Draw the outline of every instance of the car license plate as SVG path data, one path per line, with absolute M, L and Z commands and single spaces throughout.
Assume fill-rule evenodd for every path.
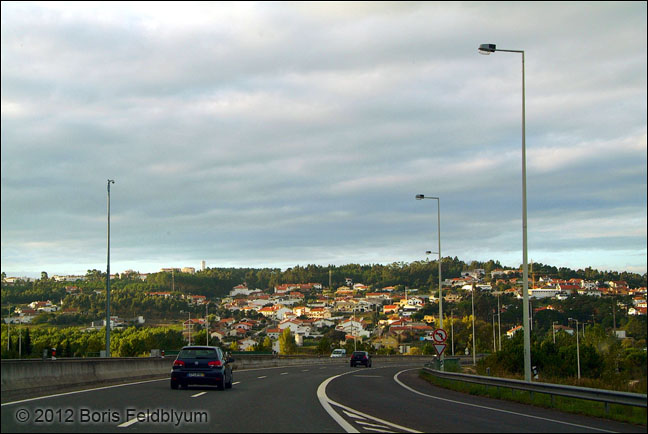
M 204 377 L 204 373 L 188 373 L 187 376 L 190 377 Z

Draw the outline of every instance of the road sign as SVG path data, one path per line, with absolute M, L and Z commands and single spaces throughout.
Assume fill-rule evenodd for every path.
M 435 329 L 432 335 L 433 340 L 437 343 L 443 343 L 446 341 L 447 337 L 447 332 L 443 329 Z
M 439 356 L 441 356 L 443 353 L 446 347 L 446 344 L 441 344 L 435 343 L 434 346 Z

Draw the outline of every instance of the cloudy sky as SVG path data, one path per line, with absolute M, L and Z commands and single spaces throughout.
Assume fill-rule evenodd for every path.
M 646 2 L 574 3 L 334 3 L 25 3 L 1 2 L 1 51 L 1 265 L 8 276 L 75 274 L 106 268 L 107 178 L 116 180 L 111 187 L 111 271 L 157 272 L 161 267 L 239 266 L 280 267 L 309 264 L 386 263 L 426 259 L 425 250 L 437 251 L 437 201 L 415 201 L 416 193 L 440 197 L 442 254 L 467 261 L 494 259 L 513 267 L 522 263 L 521 114 L 521 54 L 500 52 L 481 57 L 476 50 L 481 43 L 494 43 L 501 49 L 525 50 L 529 260 L 573 268 L 647 272 Z

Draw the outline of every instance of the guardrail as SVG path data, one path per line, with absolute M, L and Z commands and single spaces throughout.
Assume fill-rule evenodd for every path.
M 617 404 L 645 408 L 647 407 L 647 394 L 641 394 L 589 388 L 548 383 L 533 382 L 495 377 L 491 377 L 457 373 L 442 372 L 425 366 L 423 369 L 435 376 L 441 378 L 478 384 L 487 386 L 500 387 L 527 391 L 531 394 L 536 393 L 550 394 L 552 407 L 554 404 L 554 396 L 560 396 L 600 402 L 605 403 L 605 413 L 609 414 L 609 404 Z

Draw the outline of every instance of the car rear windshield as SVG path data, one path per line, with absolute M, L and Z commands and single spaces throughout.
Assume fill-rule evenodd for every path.
M 354 351 L 353 356 L 365 356 L 366 354 L 366 352 L 355 352 Z
M 184 359 L 187 358 L 219 358 L 219 355 L 217 351 L 218 350 L 206 348 L 192 348 L 190 349 L 184 349 L 179 353 L 178 358 Z

